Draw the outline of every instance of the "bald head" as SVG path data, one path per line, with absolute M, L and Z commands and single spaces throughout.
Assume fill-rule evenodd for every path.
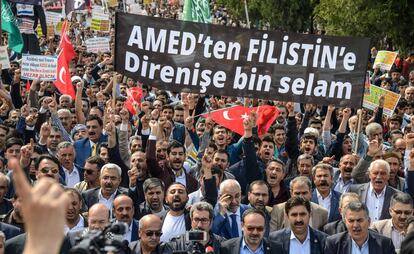
M 133 201 L 129 196 L 125 195 L 119 195 L 114 199 L 113 206 L 113 213 L 116 218 L 119 222 L 124 222 L 130 225 L 133 219 L 134 212 L 134 208 Z
M 109 224 L 110 216 L 110 212 L 108 208 L 103 204 L 99 203 L 97 203 L 90 208 L 88 212 L 88 221 L 89 229 L 92 230 L 102 230 Z
M 152 214 L 149 214 L 142 217 L 139 222 L 139 227 L 140 231 L 144 230 L 150 226 L 152 225 L 161 227 L 162 222 L 161 221 L 160 217 L 156 215 Z

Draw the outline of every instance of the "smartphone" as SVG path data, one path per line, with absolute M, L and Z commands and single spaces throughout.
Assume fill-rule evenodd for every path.
M 207 232 L 198 230 L 194 230 L 192 231 L 187 231 L 185 237 L 186 241 L 207 241 Z

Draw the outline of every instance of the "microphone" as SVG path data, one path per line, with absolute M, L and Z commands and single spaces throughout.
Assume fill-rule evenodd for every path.
M 214 250 L 213 247 L 209 246 L 207 246 L 205 250 L 205 253 L 208 254 L 214 254 Z

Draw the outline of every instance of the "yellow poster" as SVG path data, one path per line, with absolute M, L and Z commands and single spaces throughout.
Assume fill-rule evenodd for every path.
M 374 70 L 377 66 L 382 70 L 386 70 L 389 71 L 391 68 L 398 54 L 398 52 L 386 51 L 379 51 L 375 59 L 375 61 L 373 66 Z
M 384 109 L 383 110 L 384 115 L 385 115 L 389 117 L 393 115 L 396 106 L 401 96 L 401 95 L 382 88 L 374 85 L 370 85 L 370 92 L 369 94 L 365 94 L 363 100 L 363 107 L 364 107 L 368 109 L 373 110 L 378 107 L 379 103 L 379 99 L 381 95 L 385 95 Z

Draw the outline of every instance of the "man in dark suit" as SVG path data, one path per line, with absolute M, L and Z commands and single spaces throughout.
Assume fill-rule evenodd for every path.
M 119 194 L 127 193 L 127 191 L 120 188 L 119 189 L 119 185 L 121 180 L 121 168 L 114 164 L 110 163 L 103 166 L 101 170 L 100 177 L 100 187 L 86 191 L 82 193 L 82 198 L 85 206 L 83 207 L 88 210 L 92 206 L 97 203 L 102 203 L 106 205 L 111 211 L 112 207 L 112 204 L 116 196 L 121 195 Z
M 75 163 L 81 167 L 83 167 L 86 159 L 93 155 L 97 155 L 97 150 L 99 145 L 104 142 L 107 142 L 107 136 L 102 133 L 103 127 L 103 123 L 102 119 L 94 115 L 90 115 L 86 120 L 86 124 L 88 132 L 88 138 L 80 139 L 74 143 L 74 147 L 76 152 Z
M 220 192 L 218 202 L 215 208 L 215 212 L 214 217 L 212 231 L 216 234 L 221 236 L 227 239 L 235 238 L 241 236 L 242 231 L 241 228 L 241 219 L 244 212 L 249 206 L 241 204 L 241 188 L 239 184 L 236 180 L 232 179 L 227 179 L 220 184 Z
M 361 202 L 367 205 L 369 212 L 370 219 L 374 222 L 380 220 L 387 219 L 391 218 L 389 211 L 390 203 L 391 198 L 393 194 L 399 192 L 399 191 L 389 186 L 388 185 L 389 176 L 390 172 L 390 167 L 387 161 L 381 160 L 375 160 L 370 164 L 369 169 L 369 176 L 370 182 L 362 184 L 355 185 L 351 185 L 348 192 L 354 192 L 358 194 L 361 198 Z
M 123 236 L 123 240 L 127 240 L 129 244 L 130 242 L 138 240 L 138 221 L 137 221 L 133 219 L 134 211 L 134 205 L 132 200 L 129 196 L 125 195 L 119 195 L 114 199 L 113 206 L 113 214 L 115 217 L 117 222 L 123 222 L 127 224 L 128 225 L 128 229 Z
M 345 207 L 343 212 L 346 226 L 348 231 L 331 236 L 326 239 L 325 250 L 325 254 L 350 254 L 358 252 L 358 253 L 379 254 L 395 254 L 395 249 L 391 239 L 368 230 L 370 223 L 369 212 L 367 207 L 364 203 L 358 202 L 351 202 Z
M 18 235 L 24 233 L 17 227 L 13 226 L 6 223 L 0 222 L 0 231 L 1 231 L 5 234 L 6 240 L 10 239 Z
M 315 203 L 320 205 L 328 211 L 328 222 L 332 222 L 341 219 L 341 216 L 338 209 L 339 205 L 339 200 L 341 193 L 337 192 L 332 189 L 333 177 L 333 168 L 331 165 L 322 163 L 314 166 L 312 170 L 313 180 L 316 187 L 312 193 L 312 197 L 311 201 Z
M 329 235 L 333 235 L 339 233 L 347 231 L 346 226 L 341 216 L 341 219 L 331 222 L 327 224 L 323 227 L 323 232 L 324 232 Z M 339 203 L 339 207 L 338 209 L 340 213 L 350 202 L 360 202 L 359 196 L 355 193 L 351 192 L 346 192 L 341 195 L 341 197 Z
M 307 200 L 301 197 L 292 197 L 286 202 L 285 209 L 290 225 L 290 229 L 286 228 L 272 233 L 268 236 L 270 241 L 278 242 L 282 244 L 282 248 L 285 253 L 300 253 L 304 251 L 303 253 L 318 254 L 323 254 L 324 246 L 327 235 L 324 233 L 314 229 L 309 226 L 311 207 L 310 201 Z
M 231 239 L 222 243 L 220 251 L 221 254 L 232 254 L 249 253 L 264 254 L 277 253 L 282 249 L 280 244 L 278 242 L 270 241 L 264 239 L 265 225 L 265 216 L 262 210 L 253 208 L 249 208 L 243 213 L 242 220 L 242 226 L 243 236 L 237 238 Z
M 83 168 L 78 165 L 74 164 L 75 156 L 75 151 L 74 147 L 72 143 L 67 141 L 62 141 L 57 147 L 56 156 L 61 164 L 61 168 L 60 173 L 61 176 L 64 180 L 65 186 L 69 187 L 73 187 L 84 179 L 84 175 Z

